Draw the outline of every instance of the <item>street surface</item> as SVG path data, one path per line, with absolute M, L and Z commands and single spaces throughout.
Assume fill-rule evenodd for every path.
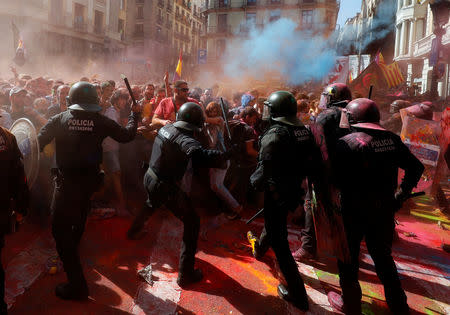
M 176 283 L 179 250 L 182 231 L 181 223 L 166 210 L 158 210 L 150 220 L 148 226 L 149 233 L 142 240 L 134 241 L 127 240 L 125 234 L 132 219 L 115 217 L 107 219 L 89 218 L 80 248 L 81 257 L 90 290 L 90 299 L 84 302 L 62 301 L 54 296 L 54 287 L 65 280 L 65 275 L 60 269 L 54 275 L 48 272 L 49 260 L 57 256 L 50 231 L 30 224 L 24 224 L 19 232 L 6 238 L 3 261 L 6 271 L 6 299 L 10 307 L 9 314 L 248 314 L 303 314 L 277 296 L 278 273 L 273 252 L 269 251 L 262 261 L 254 260 L 245 234 L 249 228 L 243 219 L 235 221 L 221 220 L 210 220 L 202 226 L 209 226 L 209 230 L 200 237 L 197 256 L 197 266 L 203 270 L 204 278 L 200 283 L 192 285 L 189 290 L 181 290 Z M 416 198 L 416 205 L 411 213 L 397 215 L 399 223 L 397 229 L 400 239 L 394 243 L 393 253 L 413 314 L 450 314 L 450 255 L 441 249 L 442 243 L 450 243 L 450 221 L 434 209 L 429 197 Z M 331 258 L 322 257 L 308 264 L 298 263 L 299 269 L 307 286 L 307 291 L 310 298 L 310 311 L 306 314 L 333 314 L 325 293 L 331 290 L 339 291 L 336 262 Z M 373 263 L 363 244 L 360 280 L 363 291 L 363 314 L 389 314 L 381 285 L 375 273 Z M 136 275 L 137 271 L 152 264 L 154 282 L 152 287 Z M 299 247 L 299 226 L 290 226 L 289 238 L 292 251 Z M 263 223 L 262 219 L 258 219 L 249 226 L 254 232 L 260 233 Z M 242 216 L 248 219 L 254 212 L 248 209 Z

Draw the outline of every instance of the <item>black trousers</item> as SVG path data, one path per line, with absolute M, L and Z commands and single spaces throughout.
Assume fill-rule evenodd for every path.
M 301 232 L 301 239 L 302 243 L 301 248 L 310 253 L 315 254 L 317 249 L 316 242 L 315 228 L 314 223 L 312 209 L 311 199 L 311 194 L 309 189 L 308 189 L 305 196 L 304 208 L 305 214 L 305 225 Z
M 364 237 L 368 251 L 374 262 L 377 275 L 384 286 L 386 300 L 389 307 L 396 315 L 408 311 L 407 298 L 402 288 L 398 275 L 396 266 L 391 254 L 392 241 L 395 224 L 394 221 L 394 211 L 390 211 L 386 208 L 380 209 L 351 209 L 343 207 L 343 213 L 344 225 L 348 242 L 351 258 L 351 263 L 338 262 L 340 285 L 342 290 L 345 308 L 348 314 L 361 314 L 361 300 L 362 294 L 358 279 L 359 263 L 360 243 Z M 362 215 L 363 211 L 370 215 Z
M 82 174 L 67 174 L 61 173 L 56 176 L 52 206 L 53 213 L 52 228 L 52 233 L 55 240 L 57 252 L 62 262 L 69 282 L 72 287 L 77 290 L 87 290 L 87 286 L 80 260 L 78 249 L 84 230 L 86 221 L 90 208 L 90 199 L 93 193 L 98 189 L 101 184 L 101 179 L 97 170 L 84 175 Z
M 290 207 L 282 206 L 283 203 L 274 202 L 269 195 L 270 193 L 265 192 L 264 213 L 265 225 L 260 237 L 257 249 L 259 255 L 263 255 L 270 246 L 273 250 L 275 254 L 281 271 L 287 284 L 290 295 L 294 298 L 304 298 L 306 294 L 304 283 L 301 277 L 296 263 L 293 257 L 289 246 L 287 226 L 287 218 Z
M 148 194 L 148 198 L 141 211 L 134 220 L 130 229 L 136 231 L 143 227 L 144 223 L 153 213 L 157 209 L 163 205 L 173 213 L 179 220 L 183 222 L 183 237 L 181 246 L 179 268 L 179 277 L 185 274 L 190 274 L 194 271 L 195 257 L 196 252 L 200 226 L 200 218 L 193 207 L 190 198 L 174 184 L 165 183 L 153 177 L 147 171 L 144 177 L 144 185 Z

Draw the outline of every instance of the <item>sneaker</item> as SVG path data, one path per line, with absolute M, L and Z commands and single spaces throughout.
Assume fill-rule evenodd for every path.
M 87 287 L 83 289 L 77 289 L 69 283 L 62 283 L 58 285 L 57 285 L 55 289 L 55 295 L 62 299 L 67 300 L 85 300 L 87 299 L 89 295 Z
M 344 302 L 341 295 L 335 292 L 332 291 L 327 294 L 328 300 L 330 304 L 334 311 L 336 311 L 344 313 Z
M 310 260 L 315 258 L 315 255 L 308 251 L 300 247 L 297 251 L 292 254 L 294 259 L 299 262 L 305 261 L 306 260 Z
M 191 284 L 201 281 L 203 277 L 203 273 L 202 273 L 201 269 L 195 269 L 192 273 L 188 274 L 184 273 L 183 274 L 179 273 L 177 280 L 177 284 L 183 289 Z
M 303 311 L 307 311 L 309 309 L 309 305 L 307 295 L 297 298 L 296 296 L 295 298 L 290 295 L 288 290 L 283 284 L 279 284 L 277 289 L 278 295 L 283 299 L 293 304 L 294 306 Z
M 259 257 L 259 256 L 257 252 L 257 248 L 256 247 L 259 240 L 258 239 L 251 231 L 248 231 L 247 234 L 247 238 L 251 246 L 252 250 L 252 254 L 257 260 Z

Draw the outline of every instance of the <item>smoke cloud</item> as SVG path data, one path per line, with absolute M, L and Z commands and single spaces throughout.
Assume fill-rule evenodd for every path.
M 222 63 L 224 67 L 224 75 L 239 80 L 250 78 L 261 80 L 272 78 L 281 80 L 294 85 L 299 85 L 311 80 L 320 80 L 328 74 L 335 64 L 337 54 L 333 45 L 327 39 L 297 30 L 297 24 L 291 20 L 283 18 L 264 26 L 264 30 L 251 29 L 247 39 L 236 39 L 226 48 L 225 57 Z

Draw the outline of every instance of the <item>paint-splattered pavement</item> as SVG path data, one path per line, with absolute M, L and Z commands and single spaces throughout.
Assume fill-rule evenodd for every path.
M 60 271 L 53 275 L 47 272 L 49 258 L 56 255 L 50 232 L 27 224 L 19 233 L 7 237 L 3 260 L 7 275 L 7 302 L 11 305 L 10 314 L 239 314 L 302 314 L 297 310 L 277 297 L 278 274 L 274 254 L 270 251 L 263 261 L 257 261 L 251 255 L 245 234 L 249 228 L 244 221 L 226 221 L 222 224 L 213 224 L 211 230 L 199 240 L 199 250 L 197 256 L 197 266 L 201 268 L 205 276 L 202 282 L 194 285 L 188 290 L 181 290 L 176 283 L 179 248 L 181 239 L 181 223 L 166 211 L 160 210 L 149 221 L 147 237 L 138 241 L 129 241 L 124 237 L 131 219 L 113 218 L 103 220 L 89 219 L 80 249 L 83 265 L 90 289 L 90 300 L 83 302 L 73 302 L 61 301 L 54 296 L 54 287 L 65 280 L 65 275 Z M 449 231 L 450 220 L 434 211 L 427 196 L 417 201 L 414 211 L 419 215 L 401 214 L 396 217 L 400 223 L 397 227 L 400 238 L 393 246 L 394 255 L 413 314 L 450 314 L 450 256 L 440 248 L 443 242 L 450 243 Z M 334 314 L 325 295 L 331 290 L 339 290 L 336 264 L 333 259 L 322 258 L 307 264 L 299 263 L 299 269 L 305 281 L 310 299 L 310 314 Z M 365 314 L 389 314 L 384 298 L 383 290 L 376 275 L 372 261 L 364 248 L 362 255 L 360 278 L 363 291 L 363 308 Z M 154 283 L 152 287 L 137 276 L 135 272 L 152 263 Z M 289 239 L 293 250 L 299 246 L 299 228 L 291 225 Z M 249 227 L 258 233 L 263 226 L 260 219 Z M 431 218 L 420 218 L 420 212 Z

